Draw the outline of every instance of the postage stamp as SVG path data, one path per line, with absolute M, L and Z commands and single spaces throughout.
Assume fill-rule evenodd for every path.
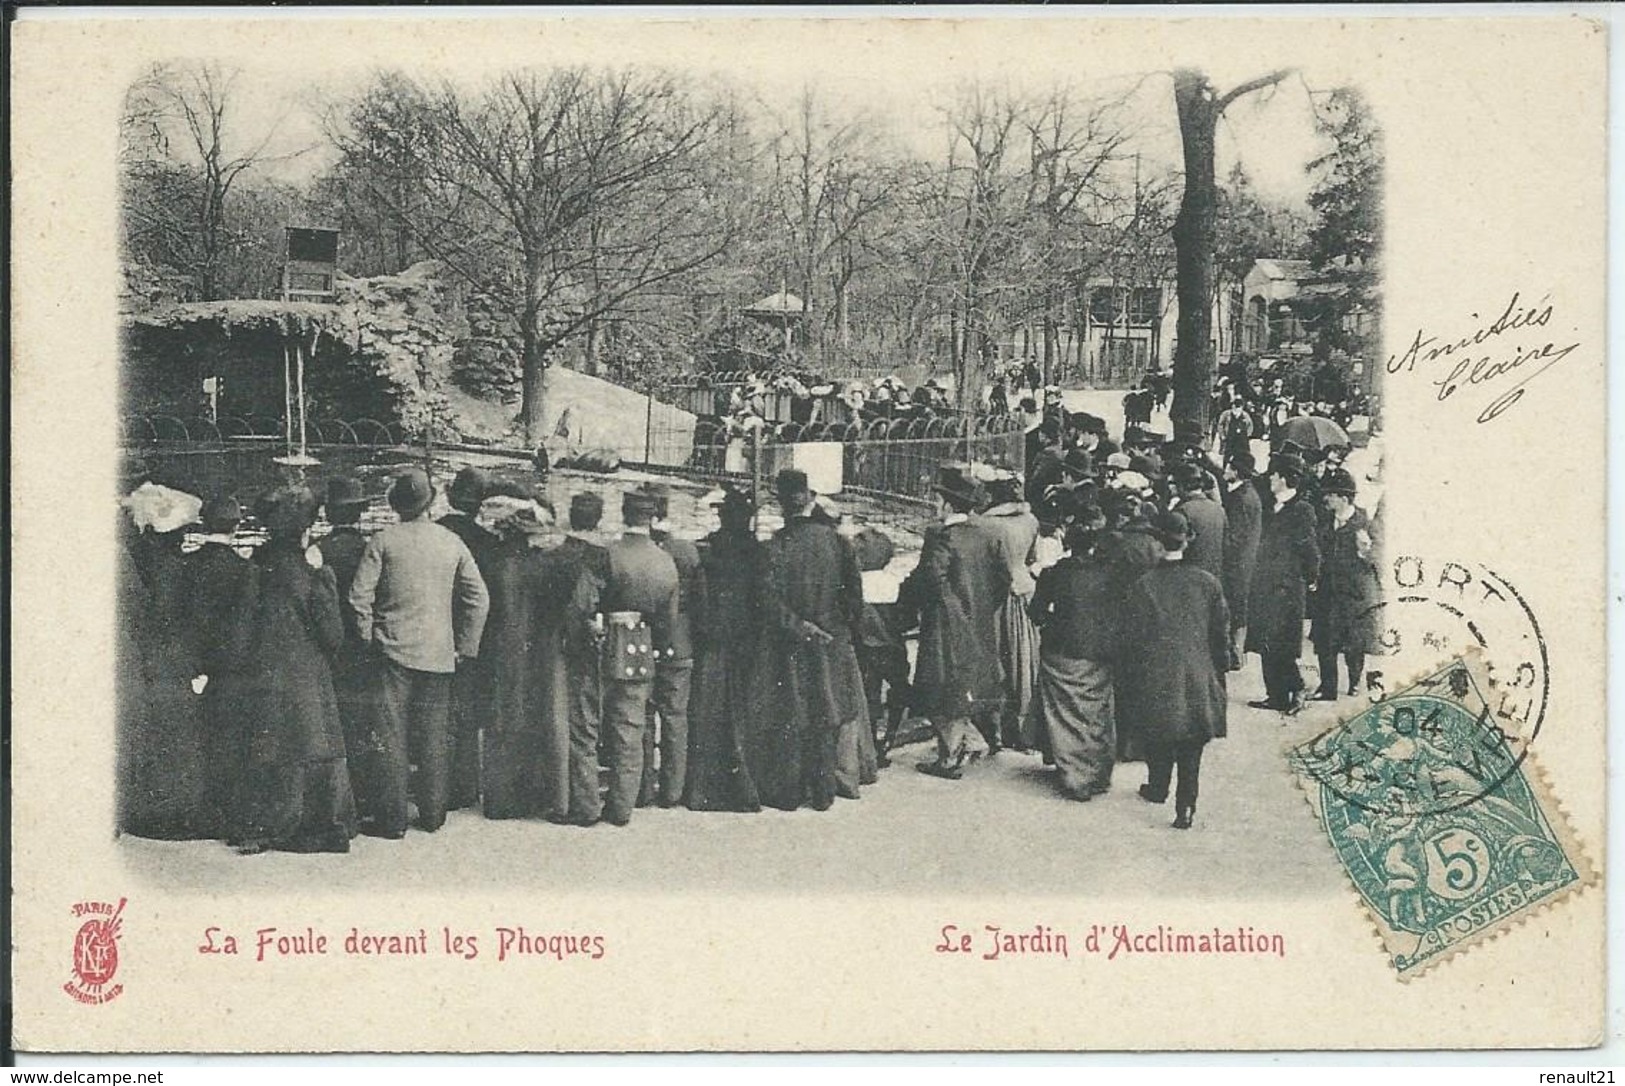
M 1375 922 L 1398 976 L 1405 981 L 1592 883 L 1594 875 L 1530 756 L 1528 738 L 1508 729 L 1506 717 L 1494 710 L 1496 694 L 1482 653 L 1471 650 L 1290 751 L 1289 760 L 1344 869 Z

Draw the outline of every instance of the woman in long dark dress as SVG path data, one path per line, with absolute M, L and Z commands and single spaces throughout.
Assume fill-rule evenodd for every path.
M 210 814 L 211 789 L 207 771 L 202 701 L 192 684 L 200 670 L 195 645 L 183 622 L 188 575 L 181 549 L 186 527 L 194 522 L 200 502 L 188 495 L 146 484 L 125 501 L 140 534 L 130 539 L 120 574 L 119 623 L 123 634 L 118 653 L 119 684 L 118 693 L 119 830 L 141 837 L 176 840 L 207 838 L 218 832 L 218 819 Z
M 343 649 L 344 631 L 333 570 L 320 567 L 320 552 L 307 547 L 317 504 L 309 489 L 285 486 L 264 498 L 258 513 L 270 536 L 259 555 L 252 588 L 253 601 L 235 638 L 242 657 L 242 694 L 247 740 L 239 793 L 239 828 L 235 839 L 240 851 L 347 852 L 356 830 L 356 812 L 346 759 L 345 741 L 331 670 L 332 660 Z
M 573 624 L 585 625 L 596 606 L 596 584 L 557 547 L 562 538 L 549 512 L 531 500 L 501 495 L 483 501 L 478 523 L 500 541 L 488 551 L 491 609 L 481 642 L 489 702 L 480 712 L 486 723 L 481 780 L 484 815 L 492 820 L 540 816 L 562 824 L 569 816 L 569 690 L 564 641 Z
M 688 769 L 683 800 L 688 808 L 699 811 L 757 812 L 762 808 L 758 792 L 746 765 L 741 730 L 751 722 L 751 671 L 761 636 L 761 587 L 765 577 L 765 551 L 750 528 L 755 505 L 745 493 L 730 490 L 718 506 L 721 528 L 706 539 L 701 557 L 707 589 L 705 608 L 694 623 L 697 657 L 690 708 Z

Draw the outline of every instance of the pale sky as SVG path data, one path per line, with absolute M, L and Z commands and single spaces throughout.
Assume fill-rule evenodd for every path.
M 1135 128 L 1134 149 L 1141 151 L 1147 176 L 1162 168 L 1179 170 L 1181 156 L 1169 75 L 1158 71 L 1124 71 L 1087 78 L 1071 71 L 1037 68 L 1019 72 L 959 63 L 951 71 L 900 82 L 881 73 L 830 72 L 829 65 L 810 61 L 797 67 L 781 66 L 765 73 L 740 66 L 691 68 L 697 74 L 722 77 L 768 103 L 789 105 L 804 85 L 812 85 L 838 109 L 843 103 L 881 118 L 902 147 L 931 158 L 940 158 L 945 139 L 937 127 L 936 108 L 960 82 L 980 79 L 1018 91 L 1040 91 L 1065 78 L 1084 95 L 1130 94 L 1130 114 Z M 1247 96 L 1232 104 L 1221 121 L 1217 142 L 1218 176 L 1222 180 L 1236 161 L 1242 161 L 1263 195 L 1302 204 L 1311 184 L 1303 165 L 1323 151 L 1325 143 L 1315 132 L 1308 88 L 1329 89 L 1335 82 L 1294 74 L 1276 88 Z M 300 181 L 321 170 L 329 160 L 316 111 L 321 100 L 345 96 L 367 83 L 370 66 L 291 71 L 266 64 L 240 64 L 235 121 L 244 133 L 261 133 L 274 124 L 273 154 L 312 146 L 310 153 L 266 167 L 272 174 Z M 1220 91 L 1267 68 L 1258 64 L 1232 72 L 1210 71 Z M 459 81 L 477 82 L 489 73 L 462 70 L 455 74 Z M 439 74 L 422 68 L 407 68 L 411 74 L 429 76 Z

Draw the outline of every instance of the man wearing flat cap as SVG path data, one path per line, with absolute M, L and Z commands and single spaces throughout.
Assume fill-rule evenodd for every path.
M 469 548 L 452 532 L 425 517 L 435 494 L 425 471 L 413 467 L 401 473 L 391 485 L 387 499 L 401 521 L 374 535 L 363 553 L 348 597 L 361 635 L 377 651 L 379 741 L 382 747 L 377 795 L 370 806 L 377 820 L 371 832 L 384 837 L 403 837 L 408 821 L 408 768 L 414 754 L 419 768 L 417 795 L 418 827 L 432 833 L 443 825 L 447 809 L 452 753 L 450 726 L 451 684 L 459 663 L 477 657 L 489 606 L 488 590 Z

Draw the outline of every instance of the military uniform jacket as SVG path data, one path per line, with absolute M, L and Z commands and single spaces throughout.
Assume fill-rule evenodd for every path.
M 602 608 L 605 613 L 624 611 L 637 611 L 649 626 L 654 649 L 663 658 L 671 658 L 672 640 L 679 613 L 679 578 L 674 559 L 646 534 L 628 532 L 607 547 L 609 562 L 609 578 L 602 597 Z

